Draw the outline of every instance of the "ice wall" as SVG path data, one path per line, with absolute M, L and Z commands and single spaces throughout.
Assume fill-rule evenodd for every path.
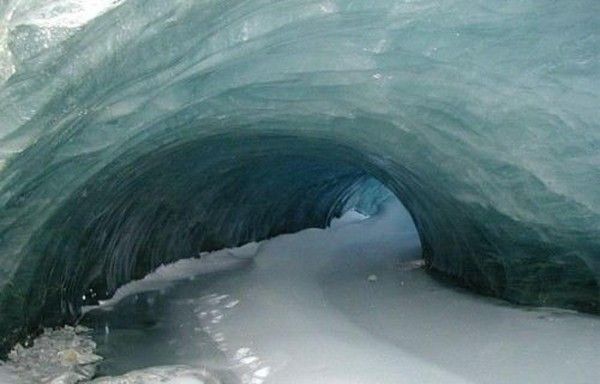
M 6 345 L 39 323 L 63 321 L 75 316 L 89 289 L 101 296 L 161 263 L 203 250 L 229 246 L 308 226 L 322 225 L 357 199 L 356 190 L 368 189 L 368 176 L 376 177 L 399 197 L 414 217 L 429 267 L 475 289 L 521 303 L 564 306 L 598 313 L 600 268 L 600 72 L 599 1 L 510 0 L 492 5 L 485 0 L 359 1 L 153 1 L 8 1 L 0 3 L 0 104 L 0 344 Z

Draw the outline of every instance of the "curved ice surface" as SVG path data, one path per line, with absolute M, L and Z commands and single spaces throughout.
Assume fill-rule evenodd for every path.
M 568 1 L 510 0 L 491 6 L 484 0 L 351 1 L 162 1 L 84 2 L 7 1 L 0 4 L 0 99 L 0 314 L 1 345 L 6 345 L 43 320 L 50 325 L 76 316 L 79 306 L 111 294 L 123 283 L 141 277 L 158 265 L 207 250 L 229 247 L 311 226 L 322 226 L 357 200 L 368 207 L 381 196 L 369 186 L 369 176 L 380 180 L 402 200 L 416 221 L 428 266 L 473 288 L 518 302 L 599 311 L 600 241 L 600 133 L 599 2 L 595 0 Z M 101 4 L 78 15 L 76 4 Z

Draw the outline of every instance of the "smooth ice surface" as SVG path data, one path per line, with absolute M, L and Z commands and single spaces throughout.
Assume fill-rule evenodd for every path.
M 80 308 L 110 297 L 122 284 L 140 279 L 159 266 L 206 251 L 229 248 L 310 227 L 326 227 L 332 218 L 357 204 L 372 208 L 381 197 L 369 181 L 374 177 L 400 198 L 415 220 L 428 267 L 472 289 L 519 303 L 562 307 L 600 314 L 600 17 L 599 0 L 507 0 L 491 5 L 489 0 L 171 0 L 0 0 L 0 355 L 41 325 L 57 325 L 78 319 Z
M 328 229 L 307 229 L 291 235 L 284 235 L 259 243 L 253 264 L 207 277 L 174 281 L 172 287 L 159 293 L 140 293 L 124 299 L 109 312 L 98 310 L 88 313 L 84 321 L 96 325 L 99 350 L 107 359 L 100 368 L 102 374 L 121 374 L 130 369 L 141 369 L 149 365 L 184 364 L 228 372 L 248 384 L 419 383 L 518 383 L 538 384 L 556 383 L 585 384 L 600 381 L 600 356 L 596 353 L 600 340 L 600 320 L 565 310 L 515 307 L 501 301 L 479 296 L 435 282 L 423 271 L 419 253 L 419 242 L 411 220 L 398 202 L 390 202 L 379 215 L 356 221 L 356 213 L 349 213 L 337 223 L 347 222 Z M 202 264 L 202 259 L 188 261 Z

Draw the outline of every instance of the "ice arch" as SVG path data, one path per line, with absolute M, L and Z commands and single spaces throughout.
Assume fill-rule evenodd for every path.
M 32 1 L 20 8 L 10 1 L 1 6 L 0 71 L 6 79 L 0 89 L 2 167 L 0 177 L 0 334 L 3 347 L 42 322 L 65 321 L 77 310 L 79 289 L 90 285 L 109 290 L 167 258 L 180 257 L 196 248 L 212 248 L 326 222 L 367 176 L 378 178 L 400 198 L 414 217 L 429 267 L 470 287 L 520 303 L 559 306 L 599 312 L 600 241 L 599 96 L 598 1 L 565 2 L 509 1 L 493 11 L 483 2 L 457 1 L 443 2 L 239 1 L 129 1 L 81 25 L 72 24 L 67 7 L 49 8 Z

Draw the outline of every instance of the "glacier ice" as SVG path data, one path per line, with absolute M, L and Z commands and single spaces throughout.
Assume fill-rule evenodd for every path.
M 3 349 L 35 327 L 73 320 L 90 298 L 105 299 L 124 283 L 140 278 L 159 265 L 202 252 L 233 246 L 308 227 L 327 225 L 333 217 L 357 204 L 369 210 L 383 195 L 370 181 L 376 178 L 401 199 L 415 220 L 428 267 L 466 286 L 519 303 L 572 308 L 600 313 L 600 107 L 600 3 L 596 1 L 509 0 L 493 6 L 482 0 L 351 1 L 331 0 L 178 1 L 138 0 L 86 2 L 71 0 L 11 0 L 0 3 L 0 272 L 0 343 Z

